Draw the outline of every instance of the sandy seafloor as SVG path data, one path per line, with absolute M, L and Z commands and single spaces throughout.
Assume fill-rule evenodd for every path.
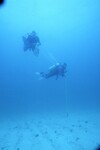
M 42 114 L 40 115 L 38 114 L 26 116 L 26 115 L 16 118 L 12 117 L 12 118 L 1 119 L 0 122 L 0 150 L 94 150 L 96 146 L 100 144 L 100 112 L 94 112 L 90 111 L 92 112 L 81 113 L 83 112 L 72 113 L 70 112 L 62 113 L 54 114 L 56 113 L 48 114 Z

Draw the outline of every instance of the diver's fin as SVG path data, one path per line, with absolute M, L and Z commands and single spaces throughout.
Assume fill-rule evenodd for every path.
M 42 80 L 46 77 L 43 76 L 43 72 L 35 72 L 36 75 L 40 75 L 39 81 L 40 80 Z
M 36 75 L 41 75 L 41 73 L 39 72 L 35 72 Z
M 44 78 L 45 77 L 41 77 L 37 80 L 43 80 Z

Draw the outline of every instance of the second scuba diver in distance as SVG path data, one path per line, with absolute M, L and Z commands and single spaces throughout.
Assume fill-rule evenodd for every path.
M 28 51 L 27 50 L 33 51 L 34 55 L 38 56 L 39 54 L 39 47 L 41 44 L 40 40 L 35 31 L 32 31 L 32 33 L 28 34 L 27 35 L 22 37 L 22 39 L 24 43 L 24 51 Z
M 46 79 L 50 78 L 54 76 L 55 76 L 57 80 L 59 76 L 64 77 L 66 77 L 67 69 L 66 71 L 67 65 L 66 63 L 60 64 L 62 63 L 58 63 L 52 66 L 48 69 L 47 73 L 41 72 L 36 72 L 37 75 L 40 75 L 40 79 L 44 79 L 42 78 Z

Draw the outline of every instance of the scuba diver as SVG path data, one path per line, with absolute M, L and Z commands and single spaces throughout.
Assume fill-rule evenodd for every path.
M 56 78 L 57 80 L 59 76 L 66 77 L 67 69 L 66 71 L 67 64 L 66 63 L 60 64 L 62 63 L 57 63 L 57 64 L 52 66 L 49 68 L 47 73 L 41 72 L 37 72 L 36 74 L 41 76 L 40 80 L 41 79 L 44 79 L 42 78 L 46 79 L 50 78 L 54 76 L 56 76 Z
M 37 57 L 39 53 L 39 46 L 41 45 L 40 40 L 35 31 L 31 31 L 33 32 L 31 34 L 27 34 L 27 36 L 23 36 L 22 38 L 24 43 L 24 51 L 30 50 L 31 51 L 32 50 Z

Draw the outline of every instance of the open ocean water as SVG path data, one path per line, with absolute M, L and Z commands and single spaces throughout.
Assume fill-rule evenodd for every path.
M 100 144 L 100 68 L 100 1 L 98 0 L 44 0 L 19 0 L 21 1 L 6 0 L 4 5 L 0 7 L 0 128 L 0 150 L 66 150 L 64 149 L 71 150 L 95 150 L 95 147 Z M 47 72 L 49 67 L 58 63 L 67 63 L 67 70 L 66 77 L 58 77 L 58 80 L 55 76 L 48 79 L 40 79 L 39 75 L 37 75 L 37 72 Z M 40 40 L 41 44 L 39 47 L 39 55 L 37 56 L 30 50 L 24 51 L 24 43 L 22 38 L 33 31 L 35 31 Z M 52 119 L 50 123 L 49 117 Z

